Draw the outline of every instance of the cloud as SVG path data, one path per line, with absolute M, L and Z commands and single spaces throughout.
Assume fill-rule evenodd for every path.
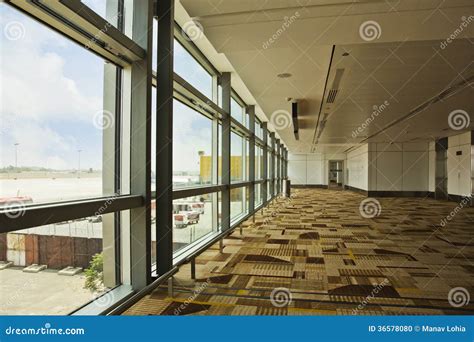
M 42 25 L 4 4 L 0 4 L 0 21 L 2 28 L 9 22 L 18 22 L 23 26 L 24 34 L 22 38 L 17 40 L 9 40 L 4 33 L 0 38 L 0 96 L 1 136 L 0 167 L 14 164 L 14 143 L 19 143 L 19 166 L 39 166 L 60 169 L 70 169 L 75 167 L 78 147 L 94 151 L 88 158 L 84 158 L 84 167 L 100 168 L 102 155 L 100 134 L 93 124 L 94 115 L 102 108 L 102 90 L 103 74 L 96 72 L 102 69 L 103 61 L 89 52 Z M 80 133 L 75 127 L 84 128 Z M 84 142 L 87 146 L 77 146 Z

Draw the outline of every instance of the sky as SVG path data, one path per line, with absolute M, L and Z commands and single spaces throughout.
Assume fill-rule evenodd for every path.
M 97 116 L 103 113 L 103 78 L 104 60 L 82 47 L 33 20 L 4 3 L 0 3 L 0 23 L 2 28 L 0 42 L 0 168 L 15 164 L 15 144 L 18 143 L 18 166 L 32 166 L 63 170 L 76 169 L 80 158 L 81 169 L 102 169 L 102 129 L 97 123 Z M 212 122 L 176 100 L 174 106 L 174 171 L 199 171 L 198 151 L 204 151 L 208 156 L 211 152 Z M 212 78 L 189 54 L 179 43 L 175 42 L 175 71 L 206 95 L 211 97 L 212 87 Z M 105 11 L 105 1 L 89 0 L 82 1 L 104 17 Z

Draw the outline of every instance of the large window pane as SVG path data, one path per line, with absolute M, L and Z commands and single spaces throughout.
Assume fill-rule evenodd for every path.
M 178 74 L 207 97 L 208 99 L 212 99 L 212 77 L 192 56 L 176 39 L 174 45 L 174 71 Z
M 262 178 L 262 170 L 263 166 L 262 162 L 262 151 L 261 147 L 257 146 L 255 146 L 255 179 L 258 180 Z
M 80 1 L 100 16 L 105 19 L 111 24 L 117 28 L 117 23 L 124 14 L 118 10 L 119 5 L 119 1 L 95 0 L 82 0 Z M 104 27 L 102 31 L 106 32 L 107 27 Z
M 199 196 L 176 200 L 173 201 L 173 252 L 175 253 L 181 250 L 209 234 L 217 231 L 217 226 L 214 226 L 213 221 L 213 217 L 218 214 L 213 204 L 217 199 L 217 194 L 207 194 Z
M 202 93 L 209 99 L 213 100 L 212 92 L 213 78 L 199 62 L 176 40 L 174 40 L 174 71 L 194 87 Z M 153 19 L 153 46 L 152 69 L 156 71 L 156 64 L 157 44 L 156 46 L 158 27 L 157 19 Z
M 260 121 L 256 119 L 255 122 L 255 135 L 261 139 L 263 140 L 263 129 L 262 129 Z
M 99 57 L 1 2 L 0 11 L 2 22 L 16 23 L 22 35 L 17 37 L 1 34 L 1 84 L 6 85 L 1 88 L 0 120 L 2 133 L 0 137 L 0 197 L 7 201 L 20 197 L 27 202 L 37 203 L 109 195 L 113 193 L 113 187 L 103 191 L 103 178 L 114 177 L 113 170 L 115 148 L 111 146 L 112 153 L 103 158 L 104 132 L 113 130 L 115 125 L 115 108 L 104 108 L 104 86 L 111 87 L 114 94 L 116 83 L 104 84 L 104 61 Z M 113 75 L 116 69 L 109 63 L 106 69 Z
M 256 208 L 261 205 L 263 201 L 262 200 L 261 190 L 262 186 L 261 184 L 255 184 L 255 203 L 255 208 Z
M 174 100 L 173 107 L 173 188 L 180 188 L 199 185 L 212 184 L 212 120 L 208 118 L 177 100 Z
M 231 116 L 236 119 L 236 120 L 242 124 L 244 124 L 243 117 L 243 107 L 239 105 L 239 103 L 233 98 L 231 98 Z
M 246 200 L 247 194 L 246 187 L 243 187 L 239 188 L 233 189 L 230 191 L 231 203 L 231 222 L 233 222 L 237 220 L 245 215 L 247 210 Z
M 231 182 L 236 182 L 243 181 L 244 177 L 243 174 L 244 166 L 244 141 L 243 137 L 233 132 L 231 134 Z
M 113 218 L 115 214 L 108 214 L 26 229 L 0 235 L 0 260 L 5 261 L 6 268 L 0 271 L 0 315 L 65 315 L 89 302 L 117 285 L 115 273 L 116 267 L 115 254 L 106 251 L 113 251 L 114 238 L 110 238 L 114 227 Z

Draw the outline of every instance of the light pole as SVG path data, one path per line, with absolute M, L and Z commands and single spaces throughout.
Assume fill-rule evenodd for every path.
M 80 156 L 82 155 L 80 155 L 82 151 L 83 150 L 79 149 L 77 150 L 78 154 L 78 172 L 77 170 L 78 174 L 78 178 L 80 178 Z
M 18 171 L 18 149 L 19 143 L 16 143 L 14 144 L 15 148 L 15 171 Z

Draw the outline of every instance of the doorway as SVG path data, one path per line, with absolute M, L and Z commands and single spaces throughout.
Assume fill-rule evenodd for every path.
M 343 190 L 344 188 L 344 161 L 342 160 L 330 160 L 329 163 L 328 185 L 328 189 L 337 190 Z
M 435 172 L 435 199 L 440 200 L 448 200 L 448 195 L 447 182 L 448 184 L 447 175 L 447 163 L 448 141 L 447 137 L 436 141 L 435 148 L 436 155 Z

